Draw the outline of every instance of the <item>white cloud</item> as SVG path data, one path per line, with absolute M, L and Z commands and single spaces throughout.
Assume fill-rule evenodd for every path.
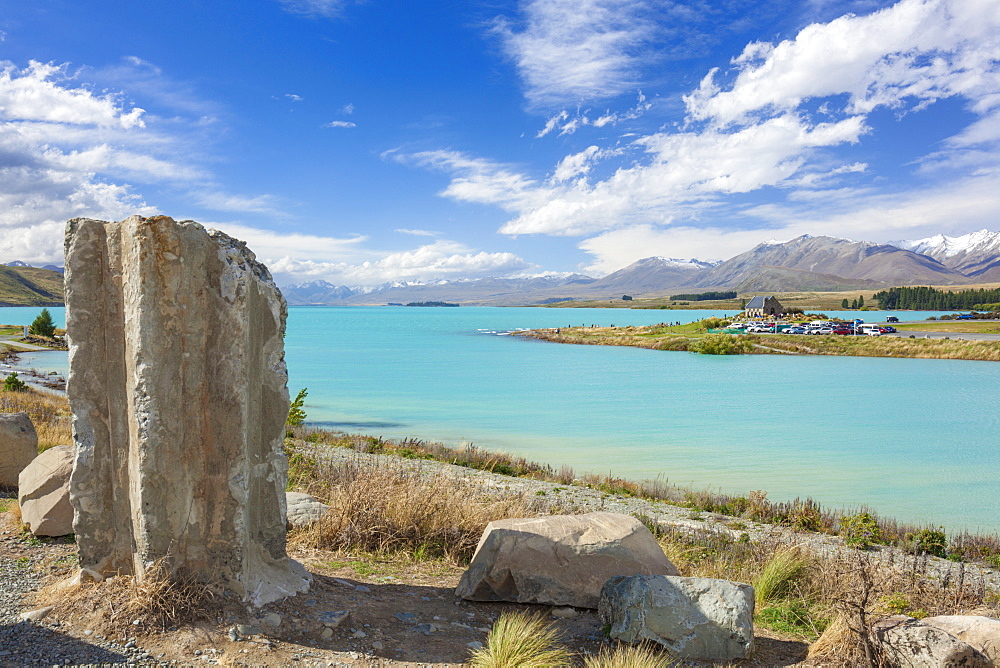
M 58 84 L 72 80 L 65 65 L 59 66 L 30 61 L 29 66 L 21 71 L 11 64 L 5 64 L 0 76 L 0 119 L 11 121 L 34 121 L 103 127 L 138 128 L 145 127 L 142 118 L 145 110 L 135 107 L 127 111 L 114 95 L 98 96 L 86 88 L 69 88 Z
M 340 15 L 348 3 L 348 0 L 278 0 L 286 11 L 295 14 L 315 18 L 334 18 Z
M 294 102 L 300 102 L 304 100 L 304 98 L 297 94 L 287 93 L 283 96 L 287 99 Z
M 477 278 L 509 275 L 525 271 L 533 266 L 514 254 L 505 252 L 496 253 L 476 252 L 457 242 L 441 240 L 411 250 L 381 254 L 379 259 L 353 263 L 346 261 L 301 260 L 292 255 L 268 261 L 269 269 L 286 280 L 302 281 L 322 279 L 338 285 L 361 286 L 373 286 L 392 281 L 425 281 L 447 278 Z
M 398 233 L 416 236 L 421 236 L 434 237 L 439 235 L 441 233 L 425 230 L 415 229 L 398 228 L 394 230 L 397 234 Z
M 392 151 L 384 152 L 382 157 L 402 162 L 452 173 L 452 180 L 440 195 L 462 201 L 491 204 L 495 204 L 509 210 L 519 210 L 539 200 L 539 195 L 543 192 L 535 181 L 518 172 L 511 166 L 480 158 L 472 157 L 456 151 L 440 150 L 408 154 Z
M 654 29 L 650 13 L 657 8 L 648 2 L 632 0 L 523 0 L 522 9 L 525 18 L 523 26 L 514 26 L 507 20 L 499 19 L 493 28 L 501 38 L 505 51 L 515 62 L 526 87 L 526 96 L 532 107 L 544 109 L 613 97 L 637 86 L 639 82 L 638 69 L 649 56 L 647 43 L 652 37 Z
M 347 121 L 332 121 L 324 125 L 323 127 L 332 128 L 353 128 L 357 127 L 356 123 Z
M 355 110 L 355 105 L 352 103 L 348 103 L 341 108 L 341 113 L 348 115 L 352 115 Z
M 279 215 L 272 195 L 241 196 L 217 191 L 200 191 L 193 194 L 198 203 L 210 209 L 221 211 L 257 213 L 265 213 L 273 215 Z
M 996 60 L 1000 52 L 1000 10 L 993 0 L 902 0 L 897 4 L 866 16 L 847 15 L 825 24 L 813 24 L 800 31 L 796 38 L 775 44 L 754 42 L 733 61 L 739 73 L 725 91 L 716 81 L 718 70 L 713 70 L 704 78 L 699 89 L 684 99 L 692 119 L 724 123 L 745 122 L 751 113 L 782 113 L 796 108 L 805 100 L 845 95 L 847 102 L 843 110 L 847 114 L 867 113 L 880 106 L 897 107 L 912 99 L 917 105 L 960 94 L 972 100 L 997 91 L 998 77 Z

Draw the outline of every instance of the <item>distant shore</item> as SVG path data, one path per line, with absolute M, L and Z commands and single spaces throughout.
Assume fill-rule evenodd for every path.
M 953 339 L 943 335 L 939 322 L 933 338 L 921 332 L 906 331 L 894 336 L 868 336 L 760 334 L 736 334 L 710 333 L 708 326 L 692 323 L 687 325 L 664 325 L 616 327 L 577 327 L 538 329 L 516 332 L 516 336 L 557 343 L 638 347 L 659 350 L 698 352 L 706 354 L 787 354 L 970 360 L 975 361 L 1000 361 L 1000 343 L 989 335 L 984 339 Z

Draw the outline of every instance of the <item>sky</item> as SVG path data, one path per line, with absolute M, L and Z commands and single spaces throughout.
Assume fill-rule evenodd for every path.
M 646 256 L 724 260 L 763 242 L 812 234 L 879 242 L 1000 229 L 1000 3 L 995 0 L 753 0 L 175 0 L 166 4 L 118 0 L 0 0 L 0 262 L 61 263 L 65 221 L 78 216 L 117 221 L 133 214 L 191 219 L 245 240 L 282 286 L 316 280 L 355 287 L 400 282 L 569 274 L 605 275 Z

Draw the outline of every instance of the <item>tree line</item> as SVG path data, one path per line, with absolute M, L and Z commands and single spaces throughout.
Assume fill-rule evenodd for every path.
M 686 294 L 672 295 L 669 299 L 674 300 L 700 301 L 711 300 L 721 300 L 734 299 L 738 296 L 736 291 L 710 291 L 710 292 Z
M 939 290 L 929 287 L 895 287 L 877 293 L 873 296 L 884 310 L 904 309 L 909 310 L 969 310 L 1000 302 L 1000 289 L 969 289 L 956 292 Z

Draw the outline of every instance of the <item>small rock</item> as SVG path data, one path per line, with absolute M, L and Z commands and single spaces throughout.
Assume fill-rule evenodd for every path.
M 25 621 L 30 621 L 37 622 L 45 618 L 54 608 L 53 606 L 49 606 L 22 613 L 19 617 Z
M 88 629 L 89 630 L 84 630 L 83 633 L 86 636 L 92 636 L 94 632 L 93 631 Z
M 264 625 L 274 627 L 276 628 L 280 626 L 282 622 L 282 618 L 280 614 L 273 612 L 266 614 L 262 621 Z
M 231 627 L 228 632 L 228 637 L 231 642 L 237 642 L 240 640 L 240 636 L 236 627 Z
M 332 629 L 328 627 L 324 627 L 321 637 L 324 639 L 328 639 L 332 638 L 333 634 L 333 629 Z
M 202 650 L 198 649 L 197 648 L 194 652 L 195 657 L 196 656 L 200 656 L 203 654 Z
M 421 633 L 428 636 L 436 630 L 436 628 L 433 624 L 427 623 L 423 623 L 415 626 L 411 628 L 411 631 L 415 633 Z
M 263 633 L 263 630 L 259 627 L 255 625 L 249 625 L 241 624 L 236 626 L 236 629 L 239 635 L 244 636 L 248 636 L 259 635 Z
M 358 630 L 354 630 L 352 634 L 351 635 L 352 638 L 358 638 L 358 639 L 367 637 L 367 635 L 364 631 Z
M 350 616 L 350 612 L 345 610 L 340 611 L 327 611 L 319 613 L 317 617 L 318 621 L 326 626 L 334 629 L 338 627 Z
M 364 593 L 368 593 L 372 591 L 371 590 L 370 588 L 364 585 L 358 585 L 354 587 L 356 591 Z
M 474 650 L 478 650 L 483 649 L 484 645 L 478 641 L 474 641 L 467 643 L 467 648 Z
M 371 645 L 373 649 L 377 651 L 381 651 L 383 648 L 383 644 L 379 641 L 373 641 Z
M 406 612 L 401 613 L 395 613 L 394 616 L 399 620 L 404 623 L 416 623 L 417 619 L 414 613 Z
M 557 608 L 553 608 L 550 613 L 552 617 L 557 618 L 566 619 L 576 617 L 578 613 L 574 608 L 570 607 L 561 607 Z

